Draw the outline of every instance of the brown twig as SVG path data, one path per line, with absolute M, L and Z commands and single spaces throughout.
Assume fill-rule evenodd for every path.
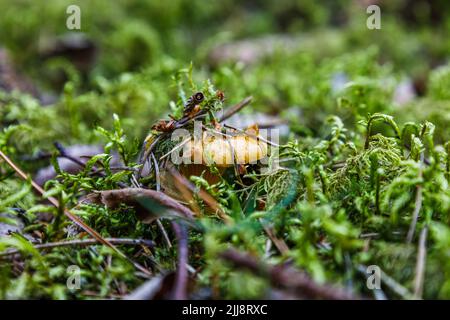
M 58 151 L 60 155 L 60 157 L 65 158 L 73 162 L 83 168 L 85 167 L 85 163 L 77 158 L 72 156 L 66 152 L 65 148 L 63 147 L 61 143 L 57 142 L 53 142 L 55 147 Z
M 98 241 L 103 244 L 109 247 L 114 251 L 121 257 L 133 264 L 135 268 L 148 275 L 151 275 L 150 271 L 145 268 L 137 263 L 133 261 L 129 258 L 113 244 L 104 238 L 96 231 L 83 222 L 82 219 L 72 213 L 66 208 L 62 208 L 65 215 L 73 222 L 90 235 Z M 29 179 L 33 188 L 42 196 L 44 196 L 45 192 L 41 187 L 30 178 L 18 167 L 0 150 L 0 156 L 22 179 L 27 180 Z M 53 197 L 48 197 L 47 200 L 56 207 L 60 208 L 59 202 Z
M 183 176 L 174 169 L 170 167 L 169 172 L 177 183 L 176 185 L 178 189 L 182 186 L 189 190 L 193 194 L 195 191 L 201 199 L 215 212 L 217 213 L 219 217 L 223 219 L 225 223 L 229 223 L 232 219 L 224 212 L 217 202 L 209 193 L 202 189 L 196 190 L 190 181 Z
M 199 216 L 201 215 L 201 211 L 199 206 L 198 205 L 195 201 L 191 201 L 193 200 L 193 192 L 189 181 L 178 173 L 177 171 L 173 170 L 172 174 L 171 172 L 172 177 L 176 177 L 179 179 L 174 179 L 174 185 L 180 194 L 182 199 L 184 199 L 184 202 L 188 204 L 192 209 L 195 214 Z M 170 168 L 169 171 L 170 173 Z
M 35 244 L 32 246 L 36 249 L 41 250 L 58 247 L 71 246 L 88 246 L 98 244 L 100 242 L 96 239 L 76 239 L 74 240 L 70 240 L 58 242 L 52 242 L 40 244 Z M 153 241 L 149 240 L 141 239 L 115 238 L 106 238 L 104 239 L 114 244 L 133 245 L 144 245 L 148 247 L 153 247 L 154 245 Z M 0 253 L 0 256 L 8 256 L 18 254 L 20 253 L 20 250 L 14 250 L 10 250 L 5 252 Z
M 149 198 L 157 202 L 163 206 L 171 209 L 179 214 L 183 217 L 188 219 L 192 219 L 194 215 L 192 211 L 172 198 L 165 194 L 154 190 L 138 188 L 125 188 L 123 189 L 108 190 L 96 192 L 90 199 L 94 202 L 99 202 L 110 208 L 116 208 L 121 204 L 136 205 L 139 199 Z
M 172 248 L 172 244 L 166 230 L 165 230 L 164 226 L 160 220 L 161 219 L 156 219 L 156 221 L 157 225 L 161 232 L 163 237 L 164 241 L 169 249 Z
M 289 250 L 289 248 L 284 240 L 279 238 L 275 235 L 273 231 L 273 227 L 264 225 L 261 218 L 260 220 L 261 224 L 262 224 L 264 229 L 266 233 L 274 244 L 278 250 L 282 255 L 285 255 Z
M 333 287 L 326 285 L 321 285 L 315 282 L 304 273 L 297 270 L 291 267 L 282 265 L 278 266 L 273 266 L 266 264 L 247 254 L 239 252 L 234 249 L 228 249 L 220 254 L 221 258 L 232 263 L 236 266 L 247 269 L 259 275 L 268 277 L 268 278 L 273 286 L 292 291 L 301 296 L 305 296 L 309 298 L 316 298 L 336 300 L 347 300 L 358 299 L 358 297 L 354 296 L 350 293 L 342 289 Z
M 222 116 L 221 118 L 220 116 L 219 122 L 222 122 L 226 120 L 238 112 L 252 101 L 253 97 L 252 96 L 248 96 L 240 102 L 233 106 L 225 110 Z

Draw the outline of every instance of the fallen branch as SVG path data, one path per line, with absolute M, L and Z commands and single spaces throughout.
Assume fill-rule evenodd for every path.
M 326 285 L 321 285 L 317 283 L 304 273 L 297 270 L 292 267 L 280 265 L 278 266 L 273 266 L 266 264 L 247 254 L 245 254 L 233 249 L 228 249 L 220 254 L 221 258 L 237 266 L 251 271 L 261 276 L 267 277 L 273 286 L 292 291 L 301 296 L 305 296 L 309 298 L 317 298 L 335 300 L 350 300 L 359 299 L 359 298 L 344 290 Z

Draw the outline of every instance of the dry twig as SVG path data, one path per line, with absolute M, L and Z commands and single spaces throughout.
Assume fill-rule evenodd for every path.
M 231 219 L 222 209 L 217 202 L 209 193 L 202 189 L 196 190 L 192 183 L 174 169 L 172 167 L 169 171 L 173 178 L 176 183 L 176 185 L 180 192 L 185 192 L 186 188 L 191 194 L 197 193 L 200 198 L 215 212 L 217 213 L 219 217 L 223 219 L 225 223 L 230 223 Z
M 252 101 L 253 97 L 252 96 L 248 96 L 250 97 L 247 97 L 237 104 L 225 110 L 223 115 L 222 116 L 219 120 L 219 122 L 222 122 L 226 120 L 232 116 L 246 106 Z

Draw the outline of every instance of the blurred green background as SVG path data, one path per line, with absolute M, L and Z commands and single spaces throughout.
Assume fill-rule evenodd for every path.
M 448 1 L 308 1 L 208 1 L 194 0 L 150 1 L 14 1 L 0 0 L 0 46 L 8 55 L 17 72 L 28 79 L 36 100 L 10 94 L 1 101 L 0 118 L 3 126 L 16 122 L 28 123 L 40 132 L 37 140 L 31 135 L 21 142 L 23 148 L 47 148 L 50 141 L 57 139 L 66 142 L 91 142 L 96 139 L 87 132 L 96 124 L 111 126 L 113 111 L 124 120 L 125 130 L 133 137 L 142 139 L 153 121 L 168 112 L 169 102 L 178 98 L 174 79 L 193 63 L 194 78 L 200 82 L 209 77 L 217 87 L 225 92 L 227 103 L 232 104 L 251 94 L 254 98 L 253 108 L 289 119 L 294 131 L 300 134 L 316 133 L 327 114 L 338 114 L 352 126 L 356 118 L 375 112 L 389 112 L 402 121 L 429 119 L 439 125 L 438 137 L 443 140 L 450 138 L 446 128 L 450 120 L 448 88 L 450 84 L 449 53 L 450 5 Z M 69 31 L 66 26 L 67 6 L 77 4 L 81 11 L 81 32 Z M 368 30 L 366 8 L 373 3 L 381 8 L 381 30 Z M 65 121 L 48 121 L 60 115 Z M 40 104 L 51 105 L 42 109 Z

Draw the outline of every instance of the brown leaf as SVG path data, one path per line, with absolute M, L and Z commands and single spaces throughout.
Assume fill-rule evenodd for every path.
M 102 204 L 109 208 L 114 209 L 118 208 L 122 204 L 134 207 L 139 218 L 145 223 L 150 223 L 160 217 L 162 211 L 168 209 L 174 214 L 185 218 L 192 219 L 194 215 L 192 211 L 164 193 L 153 190 L 137 188 L 125 188 L 123 189 L 100 191 L 89 195 L 82 201 L 84 202 Z M 151 211 L 144 201 L 150 201 L 155 211 Z

